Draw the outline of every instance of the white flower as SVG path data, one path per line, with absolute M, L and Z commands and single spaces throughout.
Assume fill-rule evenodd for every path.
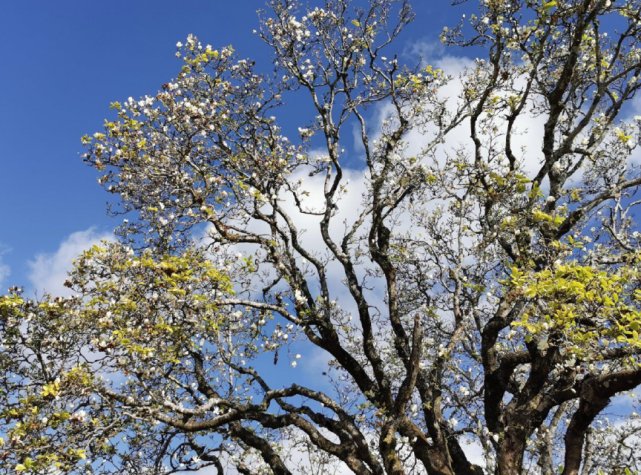
M 303 128 L 299 127 L 298 130 L 298 131 L 300 135 L 303 139 L 311 137 L 313 135 L 313 131 L 307 128 Z
M 87 414 L 85 410 L 80 410 L 73 415 L 73 419 L 81 422 L 85 421 L 87 417 Z
M 295 289 L 295 293 L 294 295 L 296 303 L 300 304 L 304 304 L 305 303 L 305 299 L 302 293 L 297 289 L 296 291 Z

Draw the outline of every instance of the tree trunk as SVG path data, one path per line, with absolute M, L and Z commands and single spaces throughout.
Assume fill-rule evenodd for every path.
M 497 460 L 496 475 L 516 475 L 521 473 L 526 438 L 520 433 L 516 433 L 508 431 L 501 442 L 497 456 Z

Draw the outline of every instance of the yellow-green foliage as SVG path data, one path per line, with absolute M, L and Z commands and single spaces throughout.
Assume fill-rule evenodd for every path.
M 0 315 L 8 312 L 16 312 L 19 308 L 25 301 L 19 295 L 13 294 L 4 295 L 0 296 Z
M 218 269 L 198 250 L 189 250 L 179 255 L 155 256 L 148 252 L 136 256 L 115 245 L 108 247 L 94 246 L 79 259 L 74 279 L 82 283 L 86 282 L 88 299 L 82 310 L 83 319 L 95 326 L 100 333 L 94 339 L 98 347 L 105 346 L 113 347 L 144 360 L 154 356 L 161 357 L 166 362 L 178 362 L 182 354 L 193 344 L 192 336 L 197 333 L 206 334 L 216 332 L 222 317 L 215 302 L 215 295 L 233 294 L 230 277 Z M 98 269 L 107 278 L 84 280 L 84 269 L 90 269 L 94 272 Z
M 619 345 L 629 345 L 640 346 L 639 333 L 641 326 L 641 291 L 633 288 L 639 277 L 638 271 L 630 267 L 623 267 L 616 269 L 604 270 L 574 262 L 539 271 L 525 271 L 514 267 L 511 272 L 510 285 L 530 301 L 520 319 L 512 325 L 524 328 L 528 340 L 537 335 L 544 334 L 553 334 L 566 340 L 575 353 L 584 354 L 594 349 Z
M 553 215 L 548 214 L 539 209 L 533 209 L 532 216 L 535 222 L 540 223 L 545 223 L 554 227 L 558 227 L 564 222 L 565 218 L 562 216 L 557 214 Z

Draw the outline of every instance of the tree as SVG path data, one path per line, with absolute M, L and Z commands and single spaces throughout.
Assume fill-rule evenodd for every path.
M 250 60 L 237 59 L 231 47 L 213 49 L 192 36 L 177 51 L 184 64 L 179 75 L 153 96 L 113 104 L 116 116 L 102 131 L 84 139 L 87 162 L 102 172 L 100 183 L 120 198 L 118 212 L 127 213 L 118 242 L 94 247 L 79 258 L 68 282 L 74 297 L 28 300 L 16 289 L 0 299 L 2 430 L 0 453 L 4 473 L 170 473 L 210 466 L 217 473 L 316 473 L 399 474 L 632 473 L 641 469 L 638 416 L 620 397 L 641 384 L 641 258 L 636 210 L 641 175 L 636 157 L 640 118 L 631 119 L 641 66 L 641 3 L 637 0 L 486 0 L 459 27 L 443 30 L 443 42 L 483 55 L 455 76 L 433 65 L 405 66 L 387 51 L 413 15 L 405 2 L 371 0 L 362 10 L 340 0 L 305 11 L 291 0 L 273 0 L 271 17 L 262 18 L 259 35 L 274 53 L 275 74 L 261 77 Z M 287 113 L 287 99 L 312 109 L 297 138 L 288 138 L 274 115 Z M 295 366 L 314 357 L 329 362 L 310 377 Z M 541 123 L 541 133 L 523 127 Z

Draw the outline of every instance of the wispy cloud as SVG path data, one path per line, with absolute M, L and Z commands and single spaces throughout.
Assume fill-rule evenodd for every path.
M 83 231 L 74 232 L 61 242 L 56 252 L 39 254 L 28 263 L 30 268 L 29 279 L 35 292 L 40 293 L 46 292 L 52 295 L 61 296 L 69 295 L 72 291 L 64 286 L 64 281 L 72 267 L 73 261 L 83 251 L 102 240 L 111 240 L 114 236 L 110 233 L 99 232 L 93 227 Z
M 0 244 L 0 289 L 6 284 L 6 280 L 9 276 L 11 272 L 10 266 L 6 264 L 3 260 L 3 255 L 9 250 Z

